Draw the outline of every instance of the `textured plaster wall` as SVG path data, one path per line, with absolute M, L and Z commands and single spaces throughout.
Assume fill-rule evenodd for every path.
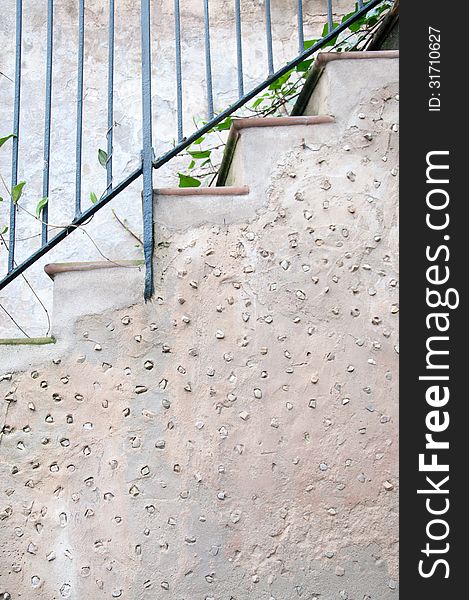
M 182 230 L 166 225 L 156 227 L 161 245 L 156 258 L 156 299 L 148 305 L 138 303 L 86 316 L 86 290 L 101 282 L 103 295 L 111 298 L 120 278 L 115 271 L 58 275 L 57 286 L 62 294 L 85 285 L 87 289 L 73 297 L 83 316 L 69 323 L 68 344 L 13 355 L 0 372 L 2 411 L 0 516 L 2 529 L 0 590 L 16 598 L 99 598 L 193 600 L 385 600 L 397 599 L 397 361 L 398 357 L 397 234 L 397 89 L 393 86 L 369 93 L 342 127 L 332 129 L 328 144 L 295 143 L 274 162 L 263 207 L 249 218 L 220 225 L 207 224 Z M 9 371 L 7 366 L 22 360 L 28 367 Z M 136 271 L 125 271 L 125 277 L 142 278 Z
M 57 225 L 69 224 L 74 212 L 77 31 L 77 0 L 55 2 L 52 141 L 51 152 L 50 224 Z M 45 55 L 46 49 L 46 0 L 23 0 L 23 57 L 19 178 L 27 181 L 22 201 L 23 206 L 33 214 L 42 193 Z M 116 40 L 114 112 L 114 175 L 116 184 L 139 165 L 141 145 L 141 108 L 139 0 L 119 0 L 116 4 Z M 99 196 L 106 188 L 105 173 L 97 161 L 97 149 L 106 147 L 107 113 L 107 2 L 103 0 L 87 0 L 85 15 L 84 132 L 83 141 L 83 207 L 90 206 L 89 195 L 92 190 Z M 154 141 L 157 156 L 171 147 L 177 133 L 173 0 L 152 1 Z M 184 113 L 186 133 L 193 130 L 193 117 L 206 118 L 205 73 L 203 34 L 203 0 L 181 0 Z M 236 53 L 233 1 L 210 0 L 215 110 L 222 110 L 237 98 Z M 113 259 L 136 258 L 141 256 L 134 239 L 115 221 L 111 208 L 136 231 L 140 232 L 140 187 L 136 182 L 108 207 L 96 215 L 87 230 L 105 255 Z M 264 31 L 264 2 L 260 0 L 242 0 L 245 90 L 263 80 L 268 72 Z M 14 72 L 15 0 L 3 0 L 1 5 L 0 40 L 0 137 L 12 131 Z M 46 262 L 95 260 L 102 258 L 93 243 L 83 232 L 76 232 L 28 272 L 28 277 L 46 306 L 50 309 L 52 294 L 50 282 L 42 271 Z M 272 13 L 275 63 L 278 68 L 297 54 L 296 4 L 295 0 L 272 0 Z M 3 303 L 30 335 L 43 335 L 47 330 L 45 313 L 22 279 L 1 294 Z M 17 263 L 22 260 L 39 246 L 40 223 L 21 210 L 18 221 Z M 304 0 L 305 38 L 320 34 L 327 17 L 327 0 Z M 175 161 L 155 174 L 155 186 L 177 185 L 177 170 L 188 161 Z M 9 145 L 0 150 L 0 172 L 8 182 L 10 175 Z M 21 335 L 2 311 L 0 315 L 0 336 Z M 337 0 L 335 10 L 341 15 L 354 7 L 353 0 Z M 8 203 L 0 203 L 0 227 L 8 222 Z M 6 271 L 6 250 L 0 244 L 0 275 Z

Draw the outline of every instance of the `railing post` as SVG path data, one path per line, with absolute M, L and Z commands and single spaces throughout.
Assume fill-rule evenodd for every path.
M 184 136 L 183 131 L 183 110 L 182 87 L 182 69 L 181 46 L 181 27 L 180 4 L 180 0 L 174 0 L 175 31 L 175 48 L 176 70 L 176 82 L 177 104 L 178 143 L 182 141 Z
M 241 9 L 240 0 L 235 0 L 235 20 L 236 36 L 237 58 L 238 84 L 238 94 L 240 99 L 244 94 L 243 62 L 242 47 L 241 17 Z
M 115 5 L 114 0 L 109 0 L 108 38 L 108 102 L 107 149 L 106 174 L 106 193 L 112 189 L 113 181 L 113 142 L 114 120 L 114 61 L 115 15 Z
M 265 0 L 265 16 L 266 32 L 267 52 L 268 70 L 270 76 L 274 73 L 273 51 L 272 32 L 271 7 L 271 0 Z
M 328 0 L 328 35 L 334 29 L 333 18 L 333 9 L 332 0 Z
M 82 163 L 83 126 L 83 100 L 84 78 L 84 66 L 85 22 L 85 9 L 84 0 L 79 0 L 78 10 L 79 14 L 78 23 L 78 47 L 77 70 L 77 103 L 76 126 L 76 164 L 75 187 L 75 218 L 78 218 L 81 214 Z
M 151 49 L 150 26 L 150 0 L 141 0 L 141 52 L 142 74 L 142 143 L 143 201 L 143 230 L 145 266 L 146 267 L 144 297 L 146 301 L 152 297 L 154 289 L 153 274 L 154 231 L 153 224 L 153 159 L 152 136 L 152 111 L 151 88 Z
M 22 0 L 17 0 L 16 5 L 16 42 L 14 106 L 13 131 L 14 137 L 12 141 L 12 162 L 11 185 L 12 191 L 18 182 L 18 162 L 19 140 L 20 114 L 21 73 L 22 39 Z M 15 262 L 16 218 L 17 208 L 12 198 L 10 208 L 9 241 L 8 272 L 12 271 L 15 266 Z
M 205 51 L 206 75 L 207 101 L 207 106 L 208 120 L 212 119 L 214 115 L 213 99 L 212 76 L 211 51 L 210 36 L 210 27 L 209 4 L 209 0 L 204 0 L 204 29 Z
M 53 23 L 54 9 L 53 0 L 48 0 L 47 11 L 47 40 L 46 73 L 45 106 L 44 129 L 44 152 L 43 183 L 42 194 L 43 198 L 49 198 L 50 157 L 51 129 L 51 113 L 52 91 L 52 69 L 53 47 Z M 42 210 L 41 241 L 44 246 L 48 240 L 48 231 L 49 207 L 47 202 Z
M 302 53 L 304 50 L 304 36 L 303 13 L 303 9 L 302 0 L 298 0 L 297 5 L 297 11 L 298 33 L 299 53 Z

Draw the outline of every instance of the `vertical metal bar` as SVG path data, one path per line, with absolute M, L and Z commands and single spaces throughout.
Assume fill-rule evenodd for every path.
M 334 29 L 333 20 L 333 13 L 332 0 L 328 0 L 328 33 L 329 33 Z
M 18 161 L 19 139 L 20 111 L 21 74 L 22 36 L 22 0 L 17 0 L 16 5 L 16 47 L 15 64 L 14 105 L 13 128 L 12 153 L 11 189 L 12 189 L 18 184 Z M 10 210 L 9 233 L 9 245 L 8 268 L 9 273 L 14 267 L 15 246 L 16 230 L 16 216 L 17 208 L 15 203 L 11 199 Z
M 44 158 L 43 179 L 42 194 L 43 198 L 49 198 L 50 149 L 51 131 L 51 110 L 52 88 L 52 66 L 53 44 L 53 0 L 48 0 L 47 11 L 47 46 L 46 69 L 45 110 L 44 135 Z M 42 245 L 46 245 L 48 238 L 48 223 L 49 207 L 47 202 L 42 211 L 42 232 L 41 239 Z
M 81 214 L 81 186 L 82 164 L 82 141 L 83 119 L 83 84 L 84 62 L 84 0 L 79 0 L 79 20 L 78 43 L 77 85 L 76 141 L 76 172 L 75 195 L 75 218 Z
M 243 68 L 242 45 L 241 20 L 241 13 L 240 0 L 235 0 L 235 19 L 236 35 L 237 57 L 238 90 L 239 95 L 240 99 L 244 94 Z
M 175 43 L 176 63 L 177 107 L 178 140 L 179 143 L 183 140 L 183 118 L 182 95 L 182 71 L 181 48 L 181 33 L 180 10 L 180 5 L 179 0 L 174 0 L 175 28 Z
M 150 0 L 141 0 L 141 47 L 142 77 L 142 144 L 143 198 L 143 219 L 144 253 L 146 270 L 144 296 L 145 300 L 149 300 L 153 294 L 154 289 L 153 278 L 153 255 L 154 245 L 153 212 L 153 159 L 152 136 L 152 110 L 151 87 L 151 71 Z
M 270 0 L 265 0 L 265 10 L 266 32 L 267 50 L 269 75 L 273 74 L 274 70 L 273 58 L 272 35 L 271 10 L 271 5 Z
M 357 0 L 358 5 L 358 9 L 361 10 L 363 7 L 363 0 Z
M 108 116 L 107 139 L 107 157 L 106 168 L 107 180 L 106 193 L 112 189 L 113 179 L 113 141 L 114 119 L 113 103 L 114 97 L 114 41 L 115 19 L 115 4 L 114 0 L 109 0 L 108 38 Z
M 303 16 L 303 9 L 302 0 L 298 0 L 297 5 L 298 32 L 299 51 L 301 54 L 304 50 L 304 39 Z
M 207 89 L 207 102 L 208 120 L 212 119 L 214 115 L 213 102 L 212 77 L 211 55 L 210 42 L 209 10 L 209 0 L 204 0 L 204 22 L 205 44 L 205 53 Z

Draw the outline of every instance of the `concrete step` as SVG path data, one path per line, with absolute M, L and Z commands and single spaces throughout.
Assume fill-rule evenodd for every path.
M 0 368 L 7 364 L 9 372 L 13 372 L 31 368 L 61 356 L 73 350 L 78 338 L 83 336 L 84 331 L 76 329 L 81 318 L 101 315 L 104 311 L 114 310 L 142 303 L 144 284 L 143 260 L 124 261 L 108 261 L 57 263 L 47 264 L 44 269 L 53 282 L 52 330 L 50 336 L 41 338 L 0 339 Z
M 164 227 L 169 230 L 181 230 L 206 224 L 221 225 L 241 221 L 253 216 L 255 210 L 259 205 L 259 197 L 252 194 L 249 186 L 243 185 L 238 186 L 183 188 L 164 188 L 154 190 L 154 211 L 155 225 Z
M 315 143 L 319 144 L 325 143 L 332 134 L 331 127 L 334 123 L 334 119 L 328 116 L 289 116 L 285 117 L 243 118 L 233 120 L 217 182 L 217 186 L 238 186 L 243 184 L 248 185 L 254 195 L 264 196 L 271 171 L 281 157 L 292 148 L 301 144 Z
M 74 324 L 82 317 L 95 314 L 99 314 L 106 310 L 120 308 L 140 302 L 143 294 L 143 282 L 144 276 L 142 260 L 103 261 L 74 263 L 53 263 L 45 266 L 45 271 L 54 282 L 53 297 L 52 328 L 52 334 L 58 341 L 62 342 L 75 337 Z
M 333 52 L 319 53 L 292 112 L 292 115 L 319 115 L 326 114 L 334 117 L 340 126 L 347 126 L 350 116 L 354 113 L 354 109 L 374 90 L 399 83 L 399 50 L 387 51 L 375 51 L 345 52 L 341 53 Z

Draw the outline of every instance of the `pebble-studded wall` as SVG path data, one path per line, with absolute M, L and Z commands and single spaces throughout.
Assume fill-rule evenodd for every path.
M 0 522 L 2 527 L 0 597 L 30 599 L 97 598 L 195 600 L 385 600 L 397 598 L 397 362 L 398 355 L 397 210 L 397 90 L 386 89 L 369 98 L 341 138 L 315 148 L 296 145 L 275 166 L 264 207 L 247 222 L 174 231 L 159 228 L 155 301 L 84 318 L 73 325 L 77 342 L 64 354 L 49 349 L 47 361 L 24 372 L 0 372 L 2 408 Z

